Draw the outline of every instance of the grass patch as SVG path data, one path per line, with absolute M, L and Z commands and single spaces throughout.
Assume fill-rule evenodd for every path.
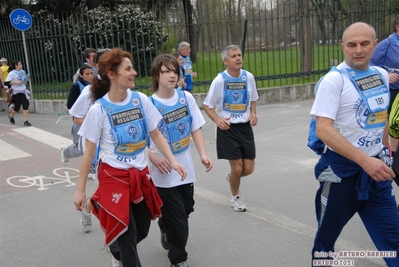
M 342 50 L 340 45 L 324 45 L 320 46 L 314 46 L 313 59 L 313 71 L 320 71 L 313 75 L 300 73 L 300 68 L 301 60 L 299 47 L 288 47 L 284 49 L 272 51 L 253 51 L 244 53 L 244 68 L 250 72 L 256 77 L 257 88 L 263 88 L 315 82 L 331 68 L 334 59 L 339 63 L 343 60 Z M 197 72 L 197 76 L 194 80 L 194 93 L 205 93 L 208 91 L 210 84 L 217 74 L 225 70 L 224 64 L 221 59 L 221 53 L 218 51 L 200 52 L 197 55 L 197 62 L 193 64 L 193 70 Z M 42 85 L 33 85 L 35 99 L 67 99 L 68 93 L 73 82 L 66 82 L 64 83 L 53 83 Z M 149 95 L 153 94 L 149 90 L 151 82 L 151 77 L 136 77 L 135 81 L 137 90 Z

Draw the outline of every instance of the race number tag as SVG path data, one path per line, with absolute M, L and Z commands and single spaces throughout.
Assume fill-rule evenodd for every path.
M 371 110 L 378 110 L 386 108 L 386 107 L 389 103 L 389 98 L 388 94 L 383 94 L 375 96 L 374 96 L 367 99 L 368 106 L 369 106 Z

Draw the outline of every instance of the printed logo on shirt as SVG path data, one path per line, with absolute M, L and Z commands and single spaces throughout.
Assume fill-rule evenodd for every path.
M 172 144 L 173 148 L 177 151 L 188 146 L 190 143 L 190 136 L 188 136 Z
M 187 127 L 186 123 L 182 122 L 179 122 L 176 126 L 176 130 L 179 132 L 180 136 L 185 136 L 187 134 L 189 127 Z
M 237 90 L 235 89 L 241 90 L 245 90 L 246 88 L 246 82 L 226 82 L 226 89 L 229 90 Z
M 378 74 L 375 74 L 359 79 L 356 80 L 356 83 L 361 91 L 363 91 L 375 88 L 384 84 L 381 78 Z M 380 93 L 379 91 L 378 93 Z M 374 94 L 376 94 L 375 92 Z
M 135 108 L 133 109 L 127 110 L 116 113 L 111 115 L 112 122 L 114 127 L 140 119 L 144 118 L 142 112 L 140 108 Z
M 135 98 L 132 100 L 132 104 L 135 106 L 139 105 L 140 102 L 139 101 L 137 98 Z
M 165 124 L 169 124 L 178 120 L 189 115 L 188 113 L 187 106 L 183 106 L 183 107 L 177 109 L 165 114 L 163 114 L 163 118 L 165 122 Z
M 371 147 L 378 144 L 382 143 L 382 131 L 376 130 L 374 131 L 369 131 L 367 135 L 360 138 L 359 137 L 358 144 L 359 145 L 365 147 Z
M 356 120 L 358 125 L 363 129 L 367 131 L 368 130 L 367 134 L 359 138 L 357 142 L 358 145 L 364 147 L 371 147 L 378 144 L 382 143 L 382 137 L 383 133 L 382 128 L 384 127 L 387 116 L 385 111 L 370 113 L 368 109 L 366 104 L 359 98 L 356 102 L 353 108 L 356 109 Z
M 113 201 L 116 205 L 118 203 L 122 195 L 121 193 L 112 193 L 112 203 Z
M 241 93 L 236 91 L 237 92 L 233 92 L 232 96 L 234 104 L 235 103 L 236 103 L 240 102 L 242 98 L 242 94 Z
M 367 130 L 380 129 L 384 127 L 387 119 L 387 111 L 385 110 L 377 112 L 371 113 L 370 112 L 366 104 L 359 98 L 356 102 L 353 108 L 356 109 L 356 120 L 358 125 L 363 129 Z
M 186 102 L 185 98 L 180 98 L 179 100 L 180 104 L 184 105 Z
M 126 127 L 127 134 L 131 137 L 133 142 L 136 142 L 139 138 L 141 135 L 141 133 L 142 129 L 138 127 L 134 124 L 130 124 Z

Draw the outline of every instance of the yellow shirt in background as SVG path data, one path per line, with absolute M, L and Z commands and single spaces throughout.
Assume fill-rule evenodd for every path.
M 9 66 L 1 66 L 0 69 L 1 67 L 1 72 L 3 80 L 3 82 L 5 82 L 8 75 L 8 72 Z

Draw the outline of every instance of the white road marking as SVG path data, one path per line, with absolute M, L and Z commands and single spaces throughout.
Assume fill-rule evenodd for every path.
M 0 148 L 1 146 L 0 155 L 0 161 L 5 161 L 15 159 L 28 157 L 33 156 L 28 153 L 14 146 L 13 146 L 2 140 L 0 140 Z
M 66 147 L 72 144 L 72 140 L 52 133 L 39 129 L 35 127 L 23 127 L 25 128 L 20 128 L 14 129 L 12 130 L 20 134 L 28 137 L 37 141 L 45 144 L 57 149 L 62 149 L 60 148 Z

